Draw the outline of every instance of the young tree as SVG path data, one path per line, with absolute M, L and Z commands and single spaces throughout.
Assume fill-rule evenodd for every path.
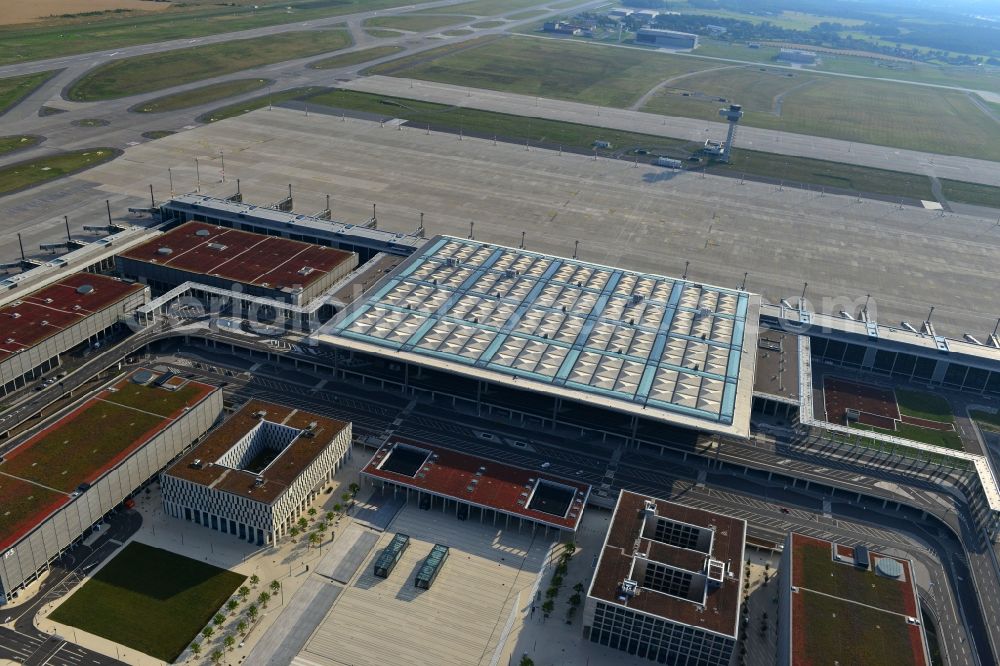
M 224 639 L 224 645 L 227 650 L 232 651 L 236 641 L 233 636 L 227 635 Z
M 573 590 L 578 593 L 582 593 L 582 590 L 583 592 L 585 586 L 582 582 L 578 582 L 575 586 L 574 584 Z
M 343 501 L 346 505 L 352 499 L 351 494 L 346 492 L 341 495 L 342 502 Z
M 542 604 L 542 609 L 546 616 L 551 613 L 554 608 L 554 603 L 552 599 L 548 599 L 547 601 Z
M 217 613 L 213 618 L 212 622 L 217 627 L 223 624 L 225 620 L 225 616 L 221 613 Z
M 259 612 L 256 604 L 250 604 L 245 611 L 250 620 L 254 621 L 258 615 Z
M 318 546 L 321 542 L 321 538 L 319 534 L 315 532 L 311 532 L 308 539 L 310 546 Z
M 190 648 L 192 652 L 195 656 L 199 655 L 201 651 L 201 644 L 196 641 L 190 644 Z
M 245 635 L 248 626 L 246 621 L 241 619 L 238 623 L 236 629 L 241 635 Z
M 276 580 L 272 580 L 269 586 L 272 594 L 276 594 L 280 591 L 281 587 L 281 583 Z
M 339 513 L 341 512 L 343 508 L 341 504 L 337 503 L 335 503 L 332 508 L 334 512 Z
M 290 536 L 294 539 L 300 534 L 300 530 L 298 526 L 293 526 L 289 531 Z
M 310 507 L 307 513 L 310 517 L 314 519 L 317 514 L 317 509 L 314 507 Z
M 260 582 L 260 581 L 259 577 L 255 574 L 250 577 L 249 581 L 251 587 L 256 587 Z
M 225 654 L 220 650 L 214 650 L 211 655 L 210 658 L 213 664 L 219 664 L 222 660 Z
M 525 654 L 522 657 L 519 663 L 519 666 L 534 666 L 534 661 Z
M 249 596 L 250 592 L 250 588 L 244 585 L 238 589 L 238 594 L 241 598 L 245 600 Z
M 214 630 L 211 626 L 207 626 L 201 632 L 203 636 L 206 640 L 210 640 L 214 634 Z
M 349 489 L 352 496 L 356 496 L 357 494 L 360 490 L 360 486 L 356 482 L 352 482 L 349 486 Z
M 327 522 L 331 522 L 335 519 L 335 515 L 334 511 L 327 511 L 325 515 L 325 518 Z
M 271 596 L 268 592 L 262 591 L 258 597 L 258 602 L 261 606 L 261 607 L 266 609 L 267 605 L 270 600 Z
M 315 527 L 315 531 L 318 533 L 322 534 L 326 531 L 327 527 L 328 527 L 326 523 L 321 521 L 322 522 L 317 523 Z
M 308 520 L 304 517 L 300 517 L 297 522 L 298 525 L 301 530 L 305 531 L 308 527 Z
M 231 615 L 235 615 L 235 611 L 236 611 L 239 605 L 239 601 L 235 599 L 230 599 L 227 603 L 226 607 L 228 611 L 229 611 Z

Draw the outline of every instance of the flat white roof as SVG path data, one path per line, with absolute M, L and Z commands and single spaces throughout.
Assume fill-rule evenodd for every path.
M 314 335 L 319 340 L 334 345 L 452 371 L 456 373 L 598 405 L 688 427 L 748 437 L 760 298 L 750 293 L 447 236 L 432 239 Z

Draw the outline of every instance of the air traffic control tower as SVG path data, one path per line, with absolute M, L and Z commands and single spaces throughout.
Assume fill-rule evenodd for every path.
M 735 137 L 737 125 L 743 115 L 742 106 L 738 104 L 732 104 L 727 108 L 719 109 L 719 115 L 727 119 L 729 123 L 729 127 L 726 141 L 722 152 L 718 160 L 725 163 L 730 163 L 730 155 Z

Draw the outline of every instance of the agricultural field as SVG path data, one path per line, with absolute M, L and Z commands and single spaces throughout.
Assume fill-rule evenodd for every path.
M 169 5 L 167 11 L 110 13 L 106 15 L 51 19 L 37 23 L 0 27 L 0 65 L 183 38 L 192 38 L 310 20 L 364 11 L 385 9 L 408 4 L 409 0 L 292 0 L 271 4 L 247 2 L 225 4 L 188 2 Z
M 112 99 L 159 90 L 256 67 L 337 50 L 350 44 L 350 34 L 344 30 L 292 32 L 244 40 L 237 40 L 133 57 L 110 62 L 92 70 L 73 84 L 68 93 L 69 99 L 76 101 L 90 101 Z
M 939 179 L 944 197 L 950 201 L 991 207 L 1000 209 L 1000 187 L 965 182 L 948 179 Z
M 243 582 L 246 577 L 205 563 L 136 542 L 132 542 L 51 614 L 53 621 L 79 628 L 170 663 L 177 658 Z
M 453 14 L 435 14 L 413 13 L 390 16 L 385 16 L 372 18 L 365 21 L 362 27 L 369 28 L 379 28 L 418 32 L 424 32 L 456 24 L 464 23 L 473 20 L 473 16 Z
M 374 67 L 369 73 L 406 77 L 552 98 L 572 100 L 607 106 L 627 107 L 665 78 L 719 66 L 713 61 L 672 56 L 636 49 L 619 49 L 564 40 L 544 40 L 521 37 L 485 38 L 463 43 L 461 49 L 446 48 L 426 52 Z
M 132 110 L 139 113 L 159 113 L 193 107 L 260 89 L 271 82 L 267 79 L 238 79 L 152 99 L 136 106 Z
M 58 72 L 56 70 L 37 73 L 0 79 L 0 115 L 8 111 Z
M 335 56 L 310 63 L 309 67 L 316 69 L 334 69 L 362 63 L 392 55 L 403 50 L 402 46 L 387 45 L 360 50 Z
M 0 168 L 0 196 L 8 194 L 87 169 L 115 158 L 121 152 L 111 148 L 91 148 L 52 155 L 32 160 L 24 161 Z
M 678 81 L 676 87 L 665 88 L 652 97 L 643 108 L 651 113 L 716 120 L 720 98 L 743 104 L 745 113 L 743 122 L 747 125 L 777 130 L 908 149 L 1000 161 L 1000 144 L 995 140 L 998 124 L 971 101 L 965 93 L 885 82 L 799 73 L 786 70 L 751 66 L 701 73 Z

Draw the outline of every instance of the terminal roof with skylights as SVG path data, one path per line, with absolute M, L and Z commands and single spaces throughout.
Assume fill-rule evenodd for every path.
M 438 235 L 318 332 L 317 339 L 339 346 L 439 368 L 485 380 L 533 390 L 690 427 L 745 436 L 748 432 L 760 297 L 745 292 L 452 237 Z

